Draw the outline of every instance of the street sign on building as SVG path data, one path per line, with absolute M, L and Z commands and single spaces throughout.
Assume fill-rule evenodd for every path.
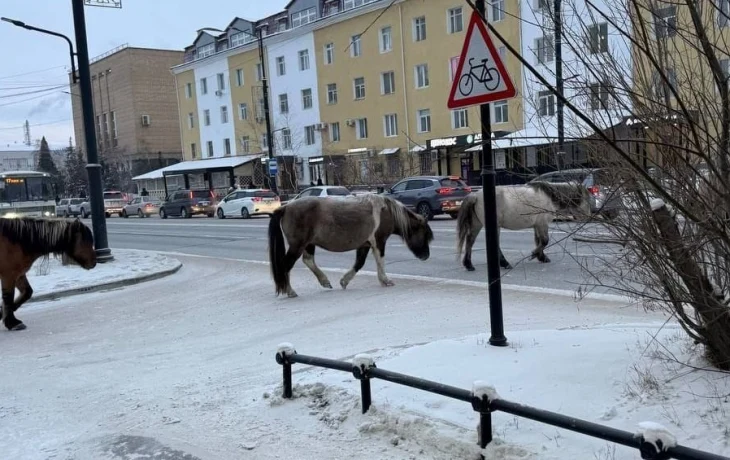
M 470 20 L 462 50 L 454 77 L 447 105 L 448 109 L 456 109 L 479 104 L 483 104 L 513 98 L 516 94 L 516 89 L 489 35 L 486 27 L 477 13 L 473 12 Z
M 277 159 L 275 158 L 269 158 L 268 163 L 269 175 L 272 176 L 276 175 L 278 172 L 278 166 Z

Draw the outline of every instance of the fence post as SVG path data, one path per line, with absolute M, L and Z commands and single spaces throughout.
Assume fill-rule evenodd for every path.
M 352 361 L 353 369 L 352 367 L 353 376 L 360 381 L 361 388 L 362 408 L 362 414 L 366 413 L 369 409 L 372 401 L 371 396 L 371 392 L 369 372 L 370 369 L 376 366 L 372 357 L 366 354 L 357 354 Z
M 492 432 L 491 401 L 498 399 L 499 397 L 494 387 L 483 381 L 474 381 L 472 392 L 472 406 L 475 411 L 479 412 L 480 416 L 480 420 L 477 428 L 478 436 L 478 443 L 481 448 L 485 448 L 493 439 Z
M 665 460 L 673 458 L 665 449 L 677 446 L 676 438 L 666 427 L 654 422 L 641 422 L 639 425 L 639 431 L 636 436 L 641 438 L 641 442 L 639 450 L 642 459 L 647 460 Z
M 289 400 L 292 396 L 292 378 L 291 363 L 288 357 L 297 353 L 295 348 L 291 343 L 285 342 L 280 344 L 279 344 L 276 355 L 276 362 L 282 366 L 283 372 L 283 397 Z

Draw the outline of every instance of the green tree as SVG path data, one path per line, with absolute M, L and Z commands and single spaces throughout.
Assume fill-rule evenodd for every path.
M 72 196 L 81 196 L 82 192 L 85 193 L 87 186 L 87 174 L 85 168 L 85 161 L 81 151 L 75 151 L 70 145 L 67 150 L 64 174 L 65 188 L 67 192 Z
M 51 152 L 45 137 L 42 137 L 39 148 L 37 170 L 43 172 L 50 174 L 54 185 L 55 193 L 59 194 L 63 192 L 64 188 L 64 181 L 60 174 L 52 157 Z

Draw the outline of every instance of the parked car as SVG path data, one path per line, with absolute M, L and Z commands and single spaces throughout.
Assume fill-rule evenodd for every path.
M 158 214 L 161 206 L 161 200 L 155 197 L 147 196 L 140 196 L 133 199 L 126 205 L 124 207 L 122 211 L 122 217 L 127 218 L 132 215 L 135 215 L 141 218 L 145 217 L 149 217 L 154 214 Z
M 195 215 L 202 214 L 211 217 L 215 216 L 217 200 L 214 192 L 206 189 L 190 189 L 188 190 L 178 190 L 171 193 L 159 208 L 159 214 L 161 218 L 176 217 L 189 218 Z
M 342 186 L 335 186 L 324 185 L 320 186 L 314 186 L 307 188 L 291 199 L 284 202 L 282 204 L 305 197 L 315 197 L 335 199 L 341 199 L 355 196 L 350 190 Z
M 122 217 L 122 212 L 123 208 L 127 202 L 125 195 L 119 191 L 104 191 L 103 194 L 104 205 L 105 215 L 108 219 L 112 214 L 116 214 Z
M 82 215 L 81 208 L 82 203 L 86 200 L 79 198 L 65 198 L 60 200 L 56 207 L 56 216 L 61 217 L 76 217 Z
M 456 220 L 464 198 L 472 191 L 460 177 L 456 176 L 414 176 L 402 180 L 389 189 L 385 194 L 393 197 L 409 208 L 420 214 L 429 220 L 438 215 L 447 214 Z
M 281 202 L 278 196 L 270 190 L 266 189 L 244 189 L 234 191 L 221 200 L 217 205 L 216 214 L 218 218 L 232 217 L 237 216 L 246 219 L 250 218 L 255 215 L 259 215 L 266 214 L 270 215 L 281 206 Z
M 591 195 L 591 210 L 592 214 L 601 215 L 610 219 L 615 218 L 622 206 L 621 189 L 615 177 L 608 168 L 587 168 L 583 169 L 573 169 L 551 172 L 543 174 L 529 182 L 534 182 L 538 181 L 556 183 L 564 183 L 573 182 L 585 186 Z

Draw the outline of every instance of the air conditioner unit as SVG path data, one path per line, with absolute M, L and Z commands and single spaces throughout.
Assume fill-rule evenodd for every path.
M 328 126 L 327 123 L 318 123 L 316 124 L 315 125 L 315 130 L 321 131 L 327 129 Z
M 353 127 L 351 126 L 355 126 L 355 120 L 353 119 L 346 119 L 345 124 L 346 122 L 346 126 Z
M 220 96 L 219 97 L 223 95 L 223 91 L 221 90 L 216 90 L 215 93 L 216 96 Z
M 141 122 L 142 126 L 149 126 L 151 123 L 150 116 L 148 115 L 142 115 L 141 118 Z

